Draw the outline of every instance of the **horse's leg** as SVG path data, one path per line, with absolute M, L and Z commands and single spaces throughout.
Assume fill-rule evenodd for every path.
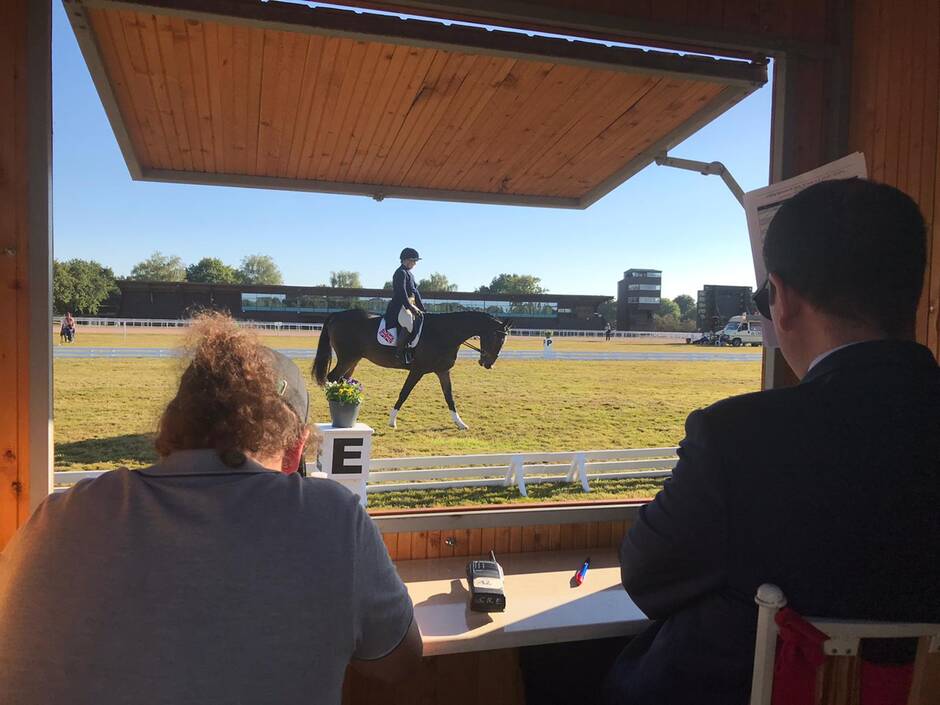
M 423 377 L 424 373 L 412 369 L 409 373 L 402 388 L 398 399 L 390 414 L 388 425 L 392 428 L 397 428 L 397 414 L 407 399 L 415 385 Z
M 338 358 L 335 366 L 326 377 L 329 382 L 334 382 L 343 378 L 350 377 L 361 358 L 356 358 L 348 359 Z
M 441 387 L 445 400 L 450 411 L 452 419 L 459 430 L 468 430 L 468 426 L 461 418 L 457 412 L 452 392 L 452 386 L 449 370 L 444 370 L 436 373 L 440 381 Z

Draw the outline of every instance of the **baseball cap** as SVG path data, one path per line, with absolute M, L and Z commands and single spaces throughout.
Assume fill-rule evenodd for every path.
M 309 407 L 309 396 L 303 376 L 300 370 L 293 361 L 283 354 L 270 348 L 265 348 L 270 354 L 275 375 L 277 392 L 303 423 L 307 422 Z M 302 454 L 297 472 L 302 476 L 306 476 L 306 466 L 305 459 Z

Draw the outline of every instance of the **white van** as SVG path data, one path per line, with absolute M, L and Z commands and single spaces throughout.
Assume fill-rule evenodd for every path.
M 763 342 L 762 335 L 762 320 L 756 316 L 741 315 L 732 317 L 728 322 L 722 332 L 721 337 L 722 342 L 738 347 L 745 345 L 762 346 Z

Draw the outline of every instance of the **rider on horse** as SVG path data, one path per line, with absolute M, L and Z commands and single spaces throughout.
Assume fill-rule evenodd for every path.
M 416 319 L 424 315 L 424 307 L 415 280 L 410 270 L 415 266 L 420 258 L 418 252 L 412 248 L 404 248 L 400 254 L 401 265 L 394 273 L 392 283 L 393 295 L 385 313 L 386 329 L 397 328 L 396 359 L 405 366 L 411 362 L 405 354 L 408 344 L 413 338 L 417 328 Z

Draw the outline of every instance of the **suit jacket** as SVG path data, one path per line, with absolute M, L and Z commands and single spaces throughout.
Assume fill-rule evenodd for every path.
M 620 548 L 623 584 L 636 603 L 656 622 L 647 632 L 632 641 L 618 659 L 607 682 L 607 699 L 617 703 L 724 703 L 746 703 L 749 695 L 756 627 L 755 593 L 761 582 L 779 584 L 793 609 L 807 616 L 940 622 L 940 371 L 929 349 L 914 343 L 875 340 L 834 351 L 815 366 L 798 386 L 730 398 L 689 415 L 674 474 L 653 502 L 645 506 Z
M 412 273 L 402 265 L 394 272 L 392 283 L 393 296 L 387 307 L 385 317 L 387 330 L 398 326 L 398 317 L 402 306 L 411 307 L 408 301 L 409 297 L 414 298 L 417 308 L 423 310 L 423 303 Z

